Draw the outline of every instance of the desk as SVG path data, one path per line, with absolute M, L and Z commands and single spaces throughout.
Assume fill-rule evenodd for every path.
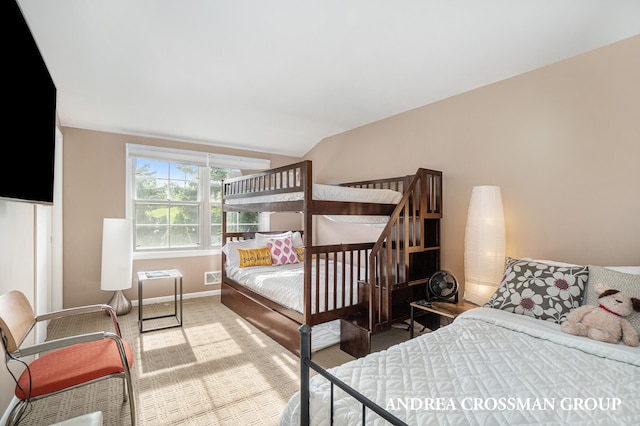
M 165 270 L 161 271 L 144 271 L 138 272 L 138 324 L 140 333 L 156 330 L 177 327 L 182 327 L 183 305 L 183 281 L 182 274 L 177 270 Z M 169 314 L 159 315 L 148 317 L 143 317 L 143 283 L 147 281 L 164 280 L 173 279 L 174 285 L 174 312 Z M 173 324 L 144 329 L 144 321 L 162 318 L 168 318 L 175 317 L 177 323 Z M 179 305 L 179 315 L 178 312 L 178 303 Z
M 438 302 L 432 302 L 428 303 L 424 300 L 420 300 L 415 302 L 410 303 L 410 338 L 414 338 L 414 309 L 425 311 L 441 316 L 452 319 L 454 319 L 463 312 L 478 307 L 477 305 L 464 301 L 458 303 Z

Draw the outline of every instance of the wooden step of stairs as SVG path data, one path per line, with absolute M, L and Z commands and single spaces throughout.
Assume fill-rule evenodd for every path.
M 362 357 L 370 353 L 371 347 L 371 333 L 368 316 L 365 312 L 357 312 L 343 318 L 341 318 L 340 345 L 341 350 L 356 358 Z

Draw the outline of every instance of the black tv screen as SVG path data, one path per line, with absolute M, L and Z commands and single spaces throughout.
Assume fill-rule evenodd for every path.
M 2 0 L 2 20 L 8 34 L 3 39 L 3 70 L 5 85 L 3 116 L 5 121 L 2 162 L 0 166 L 0 198 L 46 204 L 53 204 L 56 118 L 56 88 L 34 38 L 16 0 Z

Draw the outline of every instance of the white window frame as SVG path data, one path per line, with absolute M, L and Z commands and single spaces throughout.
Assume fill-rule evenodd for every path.
M 160 161 L 181 162 L 208 167 L 234 168 L 248 170 L 264 170 L 270 168 L 270 160 L 266 159 L 235 156 L 199 151 L 194 151 L 127 143 L 126 148 L 126 216 L 129 220 L 134 218 L 134 200 L 133 200 L 135 184 L 134 162 L 135 158 L 155 159 Z M 134 259 L 147 259 L 203 256 L 221 253 L 219 248 L 210 247 L 207 243 L 200 248 L 174 249 L 152 251 L 148 250 L 138 252 L 134 250 L 133 255 Z M 202 210 L 200 225 L 203 241 L 210 241 L 211 224 L 210 219 L 210 212 L 211 204 L 209 198 L 209 173 L 200 173 L 206 175 L 206 179 L 202 179 L 200 188 L 203 193 L 201 202 Z M 261 223 L 268 219 L 268 215 L 261 215 Z

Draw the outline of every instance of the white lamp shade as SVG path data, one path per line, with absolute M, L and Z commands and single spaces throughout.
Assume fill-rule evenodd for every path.
M 505 226 L 503 208 L 500 188 L 496 186 L 477 186 L 473 188 L 468 213 L 465 236 L 465 299 L 475 304 L 482 305 L 489 299 L 502 280 L 505 264 Z
M 132 225 L 130 220 L 117 218 L 104 218 L 103 225 L 102 256 L 101 277 L 101 289 L 107 291 L 125 290 L 131 287 L 132 279 Z

